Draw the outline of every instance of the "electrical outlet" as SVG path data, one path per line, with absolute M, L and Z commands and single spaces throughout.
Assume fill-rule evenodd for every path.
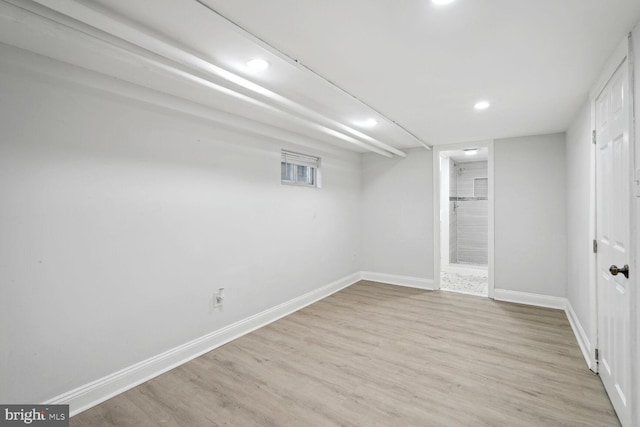
M 219 288 L 219 290 L 218 291 L 214 293 L 214 306 L 220 306 L 223 304 L 225 296 L 224 293 L 224 288 Z

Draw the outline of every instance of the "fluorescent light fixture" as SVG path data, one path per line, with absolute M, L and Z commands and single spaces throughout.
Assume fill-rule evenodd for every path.
M 259 58 L 255 58 L 253 59 L 252 59 L 247 62 L 247 66 L 251 71 L 256 72 L 260 72 L 265 70 L 269 68 L 270 64 L 269 62 L 263 59 Z
M 464 149 L 464 151 L 465 155 L 470 156 L 476 155 L 478 153 L 478 149 L 476 148 L 470 148 L 468 149 Z
M 357 126 L 369 128 L 375 127 L 376 126 L 378 122 L 377 121 L 375 118 L 368 118 L 368 119 L 360 121 L 354 122 Z
M 489 108 L 490 104 L 488 101 L 478 101 L 474 106 L 475 109 L 478 110 L 484 110 L 488 108 Z
M 433 4 L 438 5 L 444 5 L 452 3 L 455 0 L 431 0 Z

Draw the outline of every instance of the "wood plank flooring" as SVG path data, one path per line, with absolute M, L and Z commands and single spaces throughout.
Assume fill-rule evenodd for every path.
M 362 281 L 321 301 L 219 348 L 72 418 L 71 426 L 436 426 L 619 426 L 618 422 L 599 378 L 588 370 L 564 313 L 560 311 L 492 301 L 485 298 L 440 291 L 433 292 Z

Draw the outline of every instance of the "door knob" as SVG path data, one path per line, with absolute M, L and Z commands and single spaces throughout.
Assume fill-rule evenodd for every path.
M 611 265 L 610 269 L 609 270 L 612 275 L 615 276 L 620 273 L 623 274 L 628 280 L 629 274 L 629 267 L 628 265 L 624 265 L 624 267 L 620 268 L 615 265 Z

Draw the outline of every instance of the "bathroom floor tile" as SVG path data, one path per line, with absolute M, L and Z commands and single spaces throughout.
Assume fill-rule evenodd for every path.
M 441 275 L 441 289 L 446 290 L 455 291 L 484 296 L 488 296 L 488 286 L 487 277 L 473 275 L 453 273 L 447 273 L 443 272 Z

